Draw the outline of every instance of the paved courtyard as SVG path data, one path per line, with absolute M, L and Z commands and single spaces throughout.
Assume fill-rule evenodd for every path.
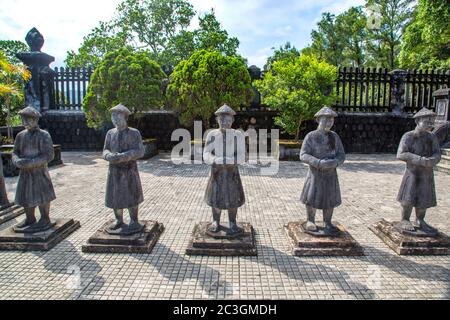
M 399 206 L 395 199 L 405 166 L 392 155 L 349 155 L 346 163 L 339 171 L 343 203 L 335 212 L 334 219 L 344 223 L 355 238 L 364 248 L 366 257 L 324 257 L 300 258 L 291 256 L 291 245 L 283 229 L 284 224 L 305 217 L 305 210 L 298 200 L 308 167 L 298 162 L 281 162 L 279 173 L 275 176 L 261 176 L 259 168 L 245 166 L 240 169 L 248 203 L 239 210 L 238 220 L 251 222 L 256 230 L 258 257 L 189 257 L 184 254 L 195 223 L 210 220 L 210 209 L 202 202 L 209 172 L 207 165 L 174 165 L 166 154 L 139 163 L 145 200 L 141 208 L 141 218 L 158 220 L 167 227 L 151 255 L 131 254 L 83 254 L 80 247 L 113 213 L 104 206 L 107 165 L 99 153 L 81 153 L 67 152 L 63 155 L 64 165 L 50 169 L 57 197 L 52 204 L 51 216 L 56 217 L 70 217 L 80 220 L 82 227 L 49 252 L 0 252 L 0 299 L 415 299 L 450 299 L 450 256 L 400 257 L 387 248 L 366 226 L 382 218 L 395 219 L 399 218 Z M 439 207 L 429 210 L 428 222 L 450 235 L 450 175 L 435 173 Z M 6 178 L 9 197 L 13 200 L 17 178 Z M 24 217 L 1 226 L 1 230 L 10 226 Z

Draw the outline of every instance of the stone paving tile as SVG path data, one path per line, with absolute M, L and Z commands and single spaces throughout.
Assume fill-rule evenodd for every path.
M 209 172 L 207 165 L 174 165 L 166 154 L 139 163 L 145 200 L 141 208 L 141 218 L 158 220 L 166 226 L 166 230 L 150 255 L 83 254 L 80 247 L 113 213 L 104 206 L 107 165 L 98 153 L 63 152 L 64 165 L 50 169 L 57 196 L 52 204 L 51 215 L 55 217 L 70 217 L 81 221 L 81 228 L 49 252 L 42 253 L 0 252 L 0 299 L 416 299 L 450 299 L 450 257 L 401 257 L 394 254 L 366 226 L 382 218 L 397 219 L 399 215 L 399 206 L 395 199 L 401 180 L 404 167 L 393 155 L 349 155 L 346 163 L 339 171 L 343 203 L 335 212 L 335 220 L 341 221 L 365 250 L 366 257 L 317 257 L 299 258 L 291 256 L 291 245 L 283 229 L 284 224 L 305 217 L 305 209 L 298 201 L 307 170 L 306 166 L 298 162 L 281 162 L 278 174 L 274 176 L 260 176 L 260 169 L 247 165 L 240 169 L 248 202 L 239 211 L 238 220 L 251 222 L 256 230 L 258 257 L 189 257 L 184 253 L 196 222 L 210 220 L 210 209 L 202 202 Z M 439 207 L 429 210 L 428 221 L 449 235 L 450 231 L 448 215 L 450 214 L 449 175 L 435 173 Z M 8 194 L 12 200 L 18 178 L 6 178 Z M 23 217 L 1 225 L 0 230 L 11 226 Z

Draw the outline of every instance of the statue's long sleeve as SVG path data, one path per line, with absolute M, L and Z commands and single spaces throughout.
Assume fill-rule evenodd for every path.
M 317 158 L 311 155 L 312 153 L 312 147 L 310 141 L 309 136 L 307 135 L 302 145 L 302 147 L 300 153 L 300 160 L 303 162 L 316 168 L 319 168 L 320 159 Z
M 406 140 L 409 137 L 406 135 L 404 136 L 403 136 L 400 142 L 397 154 L 397 159 L 402 160 L 400 161 L 408 162 L 412 163 L 416 165 L 421 165 L 421 156 L 415 154 L 410 152 Z

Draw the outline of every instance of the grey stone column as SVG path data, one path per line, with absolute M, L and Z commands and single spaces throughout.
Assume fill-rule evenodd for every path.
M 405 85 L 406 79 L 408 72 L 404 70 L 397 69 L 390 72 L 391 78 L 390 101 L 392 109 L 392 113 L 396 115 L 405 115 L 404 109 L 405 105 Z

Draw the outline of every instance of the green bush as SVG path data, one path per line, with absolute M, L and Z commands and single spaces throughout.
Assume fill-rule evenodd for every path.
M 196 52 L 187 60 L 180 62 L 171 75 L 167 91 L 168 99 L 173 110 L 180 112 L 180 122 L 185 125 L 189 125 L 199 117 L 205 122 L 207 127 L 209 127 L 209 120 L 217 109 L 222 105 L 226 103 L 236 110 L 242 106 L 249 104 L 253 95 L 250 75 L 245 64 L 241 58 L 236 57 L 224 56 L 219 52 L 213 51 L 201 50 Z
M 83 101 L 83 109 L 86 114 L 88 125 L 91 127 L 99 128 L 104 124 L 108 122 L 110 118 L 110 114 L 109 110 L 117 104 L 122 103 L 133 112 L 135 117 L 139 117 L 141 113 L 153 109 L 159 109 L 163 107 L 164 103 L 164 97 L 162 87 L 163 79 L 166 77 L 160 66 L 154 61 L 149 58 L 145 52 L 133 53 L 126 49 L 120 49 L 107 54 L 104 59 L 98 66 L 93 73 L 87 94 Z
M 337 67 L 320 60 L 315 55 L 303 55 L 299 57 L 290 57 L 274 62 L 271 67 L 262 80 L 255 81 L 255 85 L 260 92 L 262 97 L 262 103 L 268 105 L 272 110 L 276 110 L 280 112 L 279 116 L 275 118 L 275 123 L 280 126 L 289 134 L 295 134 L 295 138 L 298 140 L 302 122 L 312 118 L 316 112 L 325 105 L 331 105 L 335 100 L 335 96 L 331 92 L 337 78 Z

